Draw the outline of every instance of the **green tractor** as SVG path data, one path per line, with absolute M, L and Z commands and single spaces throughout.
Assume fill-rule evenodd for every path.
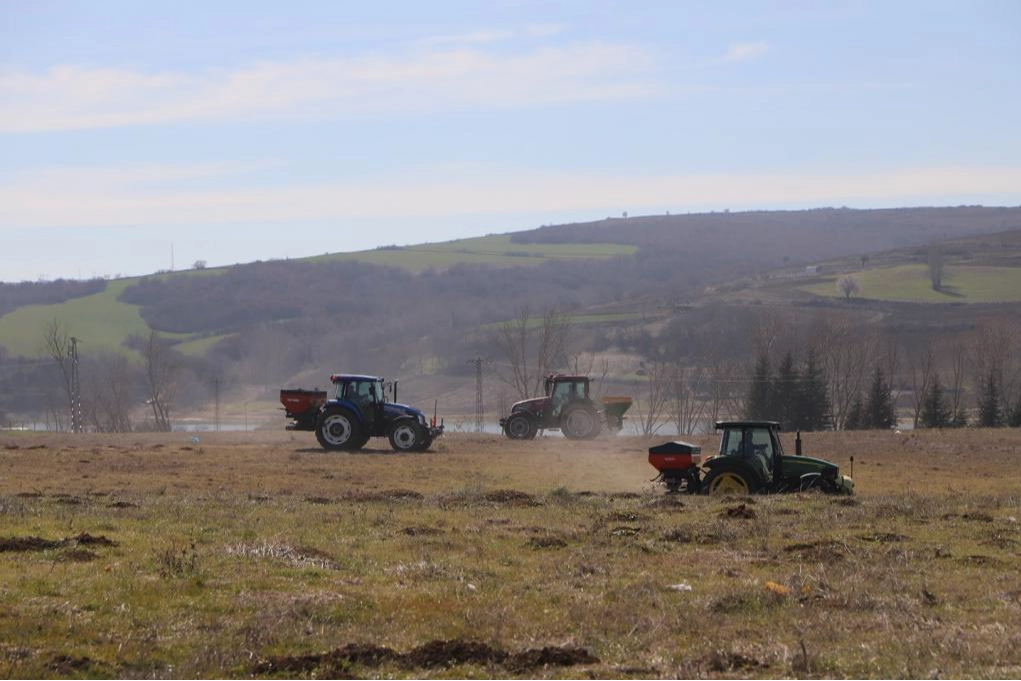
M 779 434 L 780 424 L 773 421 L 722 421 L 715 424 L 716 429 L 722 431 L 718 455 L 703 460 L 699 446 L 681 442 L 670 442 L 649 448 L 649 463 L 661 473 L 657 480 L 663 482 L 671 492 L 704 493 L 716 495 L 795 492 L 815 489 L 834 494 L 854 494 L 854 483 L 851 477 L 841 474 L 837 465 L 825 460 L 801 456 L 800 432 L 796 441 L 796 454 L 792 456 L 784 453 Z

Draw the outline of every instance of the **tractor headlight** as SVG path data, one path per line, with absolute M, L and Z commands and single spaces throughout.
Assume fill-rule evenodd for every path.
M 420 413 L 418 415 L 418 420 L 421 425 L 427 425 L 427 420 L 424 414 Z

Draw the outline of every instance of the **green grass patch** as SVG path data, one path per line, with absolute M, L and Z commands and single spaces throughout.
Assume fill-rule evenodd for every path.
M 634 312 L 632 313 L 603 313 L 572 315 L 566 315 L 564 321 L 574 325 L 584 325 L 641 320 L 647 319 L 649 315 L 642 312 Z M 530 317 L 526 323 L 526 327 L 531 329 L 541 327 L 544 322 L 543 317 Z M 482 327 L 488 329 L 496 328 L 508 322 L 495 322 Z
M 56 320 L 63 324 L 69 332 L 83 342 L 82 351 L 98 348 L 125 352 L 129 352 L 120 345 L 131 334 L 147 336 L 150 329 L 139 313 L 139 306 L 121 303 L 116 299 L 124 289 L 136 283 L 136 278 L 110 281 L 104 291 L 53 305 L 33 305 L 20 308 L 0 318 L 0 343 L 13 355 L 32 356 L 45 354 L 44 335 L 47 325 Z M 185 334 L 164 334 L 171 338 L 187 338 Z
M 228 334 L 206 336 L 181 342 L 174 346 L 174 349 L 187 356 L 196 357 L 202 357 L 218 342 L 228 337 Z
M 913 264 L 856 273 L 861 286 L 859 297 L 868 299 L 928 303 L 988 303 L 1021 301 L 1021 268 L 962 265 L 949 265 L 944 268 L 943 287 L 939 292 L 932 289 L 927 265 Z M 817 295 L 831 297 L 842 297 L 835 284 L 838 278 L 834 277 L 824 282 L 801 287 L 801 290 Z
M 328 254 L 309 258 L 309 262 L 327 262 L 341 260 L 350 260 L 403 268 L 415 272 L 431 269 L 445 269 L 458 264 L 479 264 L 499 266 L 510 266 L 536 264 L 551 260 L 606 258 L 633 254 L 638 250 L 635 246 L 616 244 L 520 244 L 512 242 L 510 235 L 493 235 L 482 237 L 456 240 L 448 242 L 347 253 Z

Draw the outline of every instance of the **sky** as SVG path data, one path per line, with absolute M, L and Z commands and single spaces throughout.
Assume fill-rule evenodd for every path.
M 190 267 L 200 260 L 211 266 L 439 241 L 617 216 L 731 210 L 962 205 L 1021 205 L 1021 3 L 982 1 L 617 1 L 592 0 L 386 1 L 0 0 L 0 281 L 128 276 Z

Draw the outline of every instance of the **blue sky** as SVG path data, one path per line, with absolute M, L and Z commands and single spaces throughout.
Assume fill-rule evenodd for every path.
M 1020 205 L 1021 197 L 1021 2 L 552 2 L 255 2 L 64 2 L 0 0 L 0 281 L 139 274 L 206 261 L 209 266 L 483 235 L 606 216 L 827 206 Z

